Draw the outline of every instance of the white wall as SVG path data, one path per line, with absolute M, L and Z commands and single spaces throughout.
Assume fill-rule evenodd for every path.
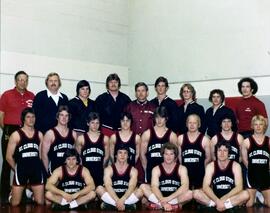
M 172 0 L 168 1 L 160 0 L 137 0 L 135 1 L 130 1 L 129 34 L 129 59 L 130 77 L 132 84 L 136 81 L 145 81 L 152 84 L 158 76 L 163 75 L 168 77 L 169 81 L 174 83 L 169 93 L 172 97 L 177 98 L 180 84 L 187 81 L 193 81 L 198 90 L 198 96 L 204 98 L 208 96 L 209 90 L 222 86 L 228 96 L 235 96 L 239 94 L 235 85 L 239 78 L 246 76 L 257 76 L 260 82 L 262 76 L 266 76 L 269 81 L 270 59 L 270 1 L 266 0 L 247 1 L 245 0 L 220 0 L 216 1 L 208 0 L 203 1 L 195 0 Z M 268 95 L 270 86 L 263 81 L 261 86 L 259 81 L 260 88 L 265 88 Z M 228 77 L 226 81 L 220 80 Z M 205 82 L 199 83 L 202 79 Z

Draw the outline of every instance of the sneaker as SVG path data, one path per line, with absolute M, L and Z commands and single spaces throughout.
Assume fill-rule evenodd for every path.
M 104 202 L 102 202 L 100 206 L 101 210 L 105 210 L 116 211 L 117 210 L 115 206 L 109 204 Z
M 128 211 L 132 211 L 136 210 L 136 204 L 131 204 L 127 205 L 126 203 L 125 208 L 125 210 Z
M 157 204 L 150 202 L 147 207 L 147 209 L 152 210 L 159 210 L 163 208 L 158 204 Z
M 256 196 L 255 194 L 256 199 L 260 204 L 264 204 L 264 198 L 261 192 L 257 191 L 256 192 Z

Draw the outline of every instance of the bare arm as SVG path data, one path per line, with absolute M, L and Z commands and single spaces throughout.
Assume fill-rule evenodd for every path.
M 242 150 L 241 152 L 242 146 L 244 139 L 242 135 L 238 134 L 237 137 L 238 142 L 239 146 L 240 151 L 239 149 L 240 154 L 239 158 L 239 162 L 242 162 L 242 154 L 241 156 Z
M 177 146 L 179 151 L 179 156 L 178 156 L 180 164 L 182 164 L 182 149 L 181 149 L 183 141 L 183 135 L 179 135 L 178 138 L 177 142 Z
M 140 155 L 140 151 L 141 139 L 139 135 L 136 135 L 135 139 L 136 149 L 135 163 L 136 163 Z
M 205 174 L 203 182 L 203 190 L 206 195 L 212 200 L 216 203 L 220 200 L 219 199 L 214 193 L 211 187 L 211 183 L 214 172 L 214 162 L 212 162 L 206 166 Z
M 110 137 L 109 141 L 110 145 L 110 157 L 112 161 L 113 163 L 114 161 L 114 153 L 116 141 L 116 135 L 114 134 Z
M 16 147 L 20 139 L 20 137 L 17 131 L 13 132 L 15 133 L 12 133 L 9 139 L 8 146 L 7 145 L 6 159 L 9 164 L 14 171 L 16 164 L 16 163 L 13 157 L 13 156 L 15 152 Z
M 41 158 L 42 144 L 43 142 L 43 134 L 40 132 L 38 132 L 39 136 L 40 143 L 39 146 L 39 156 L 41 160 Z
M 80 135 L 77 139 L 75 143 L 75 148 L 80 155 L 82 155 L 81 151 L 83 146 L 84 146 L 85 141 L 84 140 L 84 135 Z
M 247 167 L 245 168 L 248 168 L 248 151 L 250 144 L 250 142 L 248 138 L 244 140 L 241 147 L 241 156 L 243 164 Z
M 48 171 L 49 161 L 48 157 L 48 153 L 50 149 L 51 143 L 54 141 L 55 137 L 55 136 L 52 130 L 48 130 L 45 134 L 43 139 L 41 151 L 41 155 L 42 161 L 46 170 L 47 171 Z
M 4 112 L 2 111 L 0 111 L 0 128 L 2 128 L 3 130 L 4 124 Z
M 109 166 L 105 168 L 104 173 L 104 185 L 106 190 L 113 199 L 117 202 L 119 199 L 119 198 L 116 194 L 112 186 L 112 178 L 111 180 L 113 173 L 113 171 L 111 166 Z
M 122 200 L 124 203 L 125 201 L 135 190 L 137 183 L 138 172 L 136 168 L 132 167 L 131 171 L 130 172 L 130 178 L 127 191 L 126 190 L 125 194 L 119 199 Z
M 89 170 L 87 168 L 83 167 L 82 174 L 82 176 L 86 185 L 83 189 L 73 194 L 72 195 L 73 199 L 77 199 L 79 197 L 86 195 L 92 191 L 94 191 L 95 187 L 95 186 L 92 176 L 90 174 Z
M 150 138 L 150 130 L 146 130 L 142 135 L 141 139 L 140 154 L 140 158 L 142 165 L 143 168 L 146 173 L 147 161 L 147 156 L 146 158 L 147 149 Z
M 210 142 L 208 137 L 204 136 L 202 143 L 205 151 L 205 167 L 210 161 L 211 163 L 211 155 L 210 146 Z
M 210 146 L 212 159 L 213 161 L 216 160 L 215 151 L 215 146 L 217 143 L 217 141 L 218 139 L 216 134 L 214 137 L 213 136 L 210 142 Z
M 174 143 L 173 144 L 177 145 L 177 135 L 173 132 L 171 132 L 170 137 L 169 141 L 170 139 L 170 143 Z
M 232 168 L 234 175 L 235 186 L 231 191 L 220 198 L 220 200 L 222 200 L 224 201 L 237 194 L 241 191 L 243 190 L 243 184 L 242 173 L 241 168 L 239 163 L 235 162 L 233 162 Z
M 110 158 L 110 145 L 109 138 L 108 136 L 104 136 L 104 142 L 103 140 L 104 144 L 104 149 L 105 153 L 103 163 L 104 168 L 107 164 Z
M 159 178 L 161 174 L 159 167 L 160 166 L 157 166 L 153 168 L 152 171 L 151 186 L 151 190 L 155 196 L 156 196 L 159 201 L 164 198 L 159 188 L 160 183 L 159 182 Z

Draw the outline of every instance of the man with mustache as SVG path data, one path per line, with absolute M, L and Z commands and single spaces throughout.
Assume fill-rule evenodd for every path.
M 33 106 L 36 115 L 36 119 L 35 128 L 43 133 L 43 134 L 48 130 L 56 126 L 57 122 L 56 118 L 56 114 L 59 108 L 59 106 L 68 104 L 68 97 L 64 94 L 59 92 L 59 88 L 61 87 L 61 81 L 59 75 L 56 73 L 49 73 L 45 81 L 45 82 L 47 89 L 37 93 L 34 99 Z

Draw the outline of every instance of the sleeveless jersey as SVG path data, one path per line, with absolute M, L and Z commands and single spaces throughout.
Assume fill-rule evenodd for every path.
M 188 137 L 187 133 L 186 132 L 183 136 L 183 142 L 181 147 L 182 153 L 182 164 L 187 167 L 190 184 L 190 187 L 199 188 L 201 189 L 205 171 L 205 167 L 204 163 L 205 159 L 205 151 L 202 146 L 202 141 L 204 136 L 201 132 L 193 143 L 191 143 Z
M 62 166 L 62 178 L 59 182 L 58 187 L 61 191 L 62 190 L 67 193 L 72 194 L 77 192 L 81 190 L 85 187 L 85 183 L 83 177 L 82 178 L 82 173 L 83 167 L 80 165 L 79 165 L 76 172 L 73 175 L 69 174 L 66 168 L 66 166 Z
M 81 153 L 82 165 L 86 167 L 90 172 L 90 173 L 94 180 L 95 184 L 95 186 L 103 185 L 103 163 L 105 154 L 104 145 L 104 135 L 101 133 L 99 137 L 96 142 L 93 142 L 90 138 L 87 133 L 84 133 L 84 145 L 81 150 Z
M 54 142 L 51 145 L 48 153 L 49 161 L 49 172 L 52 173 L 54 169 L 55 169 L 58 167 L 63 165 L 65 160 L 64 160 L 63 156 L 67 149 L 73 149 L 74 147 L 75 141 L 72 134 L 72 130 L 70 128 L 66 137 L 61 136 L 61 134 L 56 130 L 58 129 L 54 128 L 51 130 L 54 132 L 55 138 Z
M 268 189 L 270 185 L 269 164 L 269 137 L 265 136 L 264 142 L 260 145 L 256 142 L 253 136 L 251 136 L 250 138 L 249 136 L 250 146 L 248 150 L 248 183 L 250 188 L 261 189 Z
M 171 173 L 167 173 L 164 168 L 162 164 L 159 165 L 160 172 L 159 183 L 159 188 L 161 192 L 164 197 L 167 197 L 176 191 L 181 185 L 180 177 L 178 173 L 179 167 L 179 163 L 176 163 L 175 167 L 174 168 Z
M 135 141 L 136 135 L 133 131 L 132 134 L 127 142 L 124 142 L 121 138 L 119 134 L 119 132 L 117 132 L 116 135 L 116 142 L 114 152 L 114 156 L 115 156 L 119 147 L 123 146 L 128 147 L 129 151 L 129 158 L 128 163 L 132 165 L 133 166 L 135 166 L 136 147 L 136 143 Z
M 153 168 L 163 162 L 163 157 L 160 152 L 163 145 L 168 142 L 170 141 L 171 130 L 168 129 L 162 137 L 158 137 L 154 129 L 154 127 L 150 128 L 150 139 L 148 144 L 146 156 L 147 158 L 147 182 L 151 183 L 151 173 Z
M 234 175 L 232 169 L 233 162 L 231 159 L 225 169 L 221 169 L 219 166 L 217 161 L 214 161 L 214 173 L 212 179 L 212 183 L 213 191 L 218 198 L 220 198 L 231 191 L 235 186 Z
M 229 158 L 230 160 L 234 160 L 238 162 L 239 162 L 240 154 L 240 148 L 239 143 L 237 138 L 237 134 L 235 131 L 229 140 L 227 140 L 223 137 L 221 133 L 218 133 L 217 136 L 217 141 L 221 141 L 223 140 L 229 143 L 231 147 L 230 151 L 229 152 Z
M 119 173 L 114 164 L 112 166 L 113 171 L 112 180 L 112 187 L 119 198 L 121 198 L 125 193 L 127 191 L 130 178 L 130 174 L 132 167 L 133 166 L 129 165 L 128 166 L 124 173 L 120 174 Z

